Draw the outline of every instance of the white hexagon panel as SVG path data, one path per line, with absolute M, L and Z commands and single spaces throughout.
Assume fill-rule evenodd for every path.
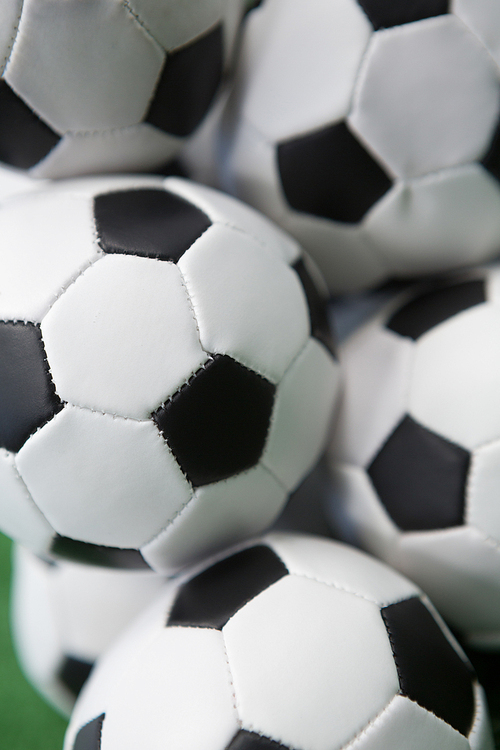
M 243 46 L 235 88 L 227 104 L 220 160 L 223 186 L 272 217 L 298 239 L 317 261 L 333 293 L 369 288 L 391 278 L 418 276 L 492 260 L 500 251 L 500 41 L 498 5 L 494 0 L 422 0 L 410 3 L 373 0 L 268 0 L 250 13 L 244 28 Z
M 143 177 L 109 177 L 55 184 L 4 202 L 0 210 L 1 243 L 0 252 L 0 486 L 0 528 L 36 551 L 121 567 L 149 567 L 167 574 L 219 548 L 265 530 L 324 451 L 339 383 L 339 371 L 326 313 L 326 294 L 316 270 L 294 241 L 251 209 L 226 196 L 177 178 Z
M 165 578 L 151 571 L 112 570 L 63 560 L 55 561 L 40 558 L 24 547 L 16 545 L 14 549 L 12 586 L 11 631 L 17 657 L 25 675 L 39 693 L 61 713 L 69 717 L 77 696 L 90 673 L 95 661 L 113 642 L 119 634 L 155 597 L 165 587 Z
M 425 590 L 448 621 L 470 641 L 488 648 L 500 645 L 500 515 L 498 511 L 500 439 L 500 348 L 497 340 L 500 321 L 500 266 L 495 265 L 408 289 L 352 336 L 340 350 L 346 386 L 330 458 L 338 487 L 330 506 L 331 514 L 343 517 L 360 543 L 411 577 Z
M 230 554 L 165 591 L 99 662 L 77 701 L 65 739 L 64 750 L 131 750 L 139 744 L 153 750 L 301 750 L 326 750 L 424 747 L 429 750 L 492 750 L 491 735 L 483 693 L 467 659 L 419 589 L 405 578 L 358 551 L 318 537 L 288 534 L 274 534 L 232 550 Z
M 224 72 L 227 68 L 244 7 L 243 0 L 129 0 L 100 0 L 88 3 L 77 0 L 27 0 L 14 2 L 2 3 L 2 28 L 0 35 L 0 162 L 25 171 L 37 177 L 65 177 L 88 173 L 161 169 L 174 157 L 188 137 L 195 132 L 211 107 Z

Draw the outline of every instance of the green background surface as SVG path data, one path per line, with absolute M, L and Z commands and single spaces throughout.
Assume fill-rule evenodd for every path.
M 23 676 L 17 664 L 12 647 L 9 629 L 9 591 L 11 542 L 0 534 L 0 750 L 62 750 L 66 721 L 48 706 L 33 689 Z M 500 750 L 500 657 L 468 652 L 487 691 L 496 742 L 496 747 Z
M 5 750 L 61 750 L 66 724 L 64 720 L 43 701 L 24 678 L 18 666 L 13 652 L 9 629 L 9 600 L 10 554 L 11 542 L 0 534 L 0 749 Z

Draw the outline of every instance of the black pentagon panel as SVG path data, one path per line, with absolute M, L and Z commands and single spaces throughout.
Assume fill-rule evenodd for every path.
M 94 214 L 98 243 L 104 252 L 126 254 L 176 262 L 211 225 L 211 221 L 201 210 L 191 203 L 165 190 L 153 189 L 134 189 L 103 194 L 94 197 Z
M 103 567 L 136 570 L 150 570 L 150 566 L 146 562 L 139 551 L 134 549 L 123 549 L 97 545 L 57 535 L 53 539 L 49 552 L 57 557 L 91 565 Z
M 475 704 L 473 688 L 475 677 L 472 666 L 467 662 L 463 661 L 448 640 L 430 612 L 418 597 L 416 597 L 382 608 L 381 613 L 387 629 L 397 669 L 400 685 L 400 692 L 446 722 L 463 735 L 468 736 L 473 724 L 475 713 Z
M 23 169 L 28 169 L 34 166 L 44 158 L 57 144 L 61 137 L 36 115 L 8 85 L 4 80 L 0 80 L 0 161 L 15 167 Z
M 94 663 L 77 659 L 73 657 L 67 656 L 64 660 L 59 671 L 59 678 L 62 682 L 76 698 L 80 692 L 90 673 Z
M 357 0 L 358 4 L 362 7 L 369 19 L 375 29 L 386 28 L 414 22 L 427 18 L 442 15 L 448 13 L 450 4 L 449 0 Z
M 405 531 L 419 531 L 448 528 L 464 524 L 465 487 L 470 458 L 468 451 L 421 426 L 407 415 L 391 435 L 373 461 L 367 471 L 382 503 L 398 527 Z
M 266 442 L 275 395 L 275 386 L 266 379 L 225 355 L 214 355 L 173 397 L 155 412 L 152 416 L 183 471 L 193 486 L 201 486 L 225 479 L 250 468 L 258 463 Z
M 221 629 L 233 615 L 252 599 L 288 573 L 287 569 L 278 556 L 267 546 L 258 545 L 239 552 L 217 563 L 190 580 L 180 588 L 167 622 L 167 626 L 201 627 Z
M 286 198 L 291 207 L 299 211 L 340 222 L 358 223 L 370 208 L 391 188 L 392 182 L 389 177 L 342 122 L 278 145 L 278 164 L 281 181 Z
M 484 158 L 482 159 L 481 164 L 500 182 L 500 122 L 494 133 L 490 147 Z
M 48 421 L 64 407 L 55 392 L 55 388 L 50 375 L 40 329 L 36 324 L 20 322 L 0 322 L 0 446 L 10 451 L 17 452 L 32 433 Z
M 292 266 L 300 280 L 304 290 L 308 304 L 311 329 L 311 335 L 323 343 L 333 356 L 336 356 L 335 345 L 333 335 L 328 318 L 327 299 L 323 297 L 308 270 L 302 258 Z
M 78 733 L 75 739 L 72 750 L 101 750 L 101 743 L 102 727 L 105 717 L 104 713 L 99 716 L 82 727 Z
M 152 101 L 146 116 L 145 121 L 170 134 L 181 137 L 190 135 L 202 120 L 212 101 L 222 78 L 224 59 L 223 27 L 219 25 L 208 33 L 175 52 L 168 54 Z
M 386 324 L 387 328 L 402 336 L 416 340 L 424 334 L 436 326 L 459 313 L 486 301 L 486 293 L 484 280 L 477 279 L 439 287 L 427 291 L 410 301 L 394 313 Z
M 284 745 L 271 739 L 256 733 L 244 730 L 240 730 L 226 748 L 225 750 L 292 750 Z

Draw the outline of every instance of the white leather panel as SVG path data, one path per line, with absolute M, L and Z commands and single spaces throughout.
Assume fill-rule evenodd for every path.
M 171 160 L 180 148 L 181 139 L 163 132 L 146 123 L 142 123 L 130 127 L 91 132 L 73 132 L 65 134 L 52 151 L 29 172 L 35 177 L 66 178 L 100 172 L 131 172 L 157 168 Z
M 362 466 L 368 466 L 405 414 L 408 407 L 408 394 L 414 354 L 413 342 L 384 328 L 380 323 L 387 315 L 383 313 L 351 336 L 340 350 L 340 359 L 343 376 L 343 389 L 337 429 L 332 449 L 338 460 Z
M 19 545 L 14 547 L 11 595 L 11 633 L 17 658 L 25 675 L 42 695 L 62 713 L 69 715 L 74 701 L 68 690 L 57 679 L 57 672 L 61 665 L 61 626 L 54 611 L 52 592 L 52 577 L 47 565 Z
M 34 180 L 23 170 L 11 167 L 5 164 L 0 164 L 0 200 L 3 205 L 12 197 L 20 193 L 24 193 L 44 187 L 44 183 L 40 180 Z
M 54 194 L 50 192 L 35 191 L 30 194 L 17 196 L 6 203 L 0 210 L 0 261 L 2 270 L 0 284 L 0 317 L 5 320 L 25 320 L 39 323 L 47 311 L 64 289 L 91 263 L 98 257 L 99 249 L 95 242 L 92 210 L 89 202 L 71 194 Z
M 380 31 L 374 35 L 364 61 L 349 121 L 352 127 L 394 173 L 402 178 L 409 178 L 483 157 L 497 123 L 500 107 L 500 83 L 498 70 L 482 44 L 460 21 L 451 15 L 445 15 Z
M 433 714 L 403 696 L 397 695 L 383 712 L 367 727 L 365 731 L 348 746 L 348 750 L 388 750 L 388 748 L 398 748 L 398 750 L 453 750 L 471 750 L 467 739 L 445 722 L 438 718 Z
M 106 716 L 102 732 L 102 746 L 130 750 L 142 747 L 151 750 L 198 750 L 202 747 L 207 750 L 219 750 L 227 746 L 238 729 L 238 720 L 234 705 L 233 687 L 226 658 L 222 634 L 217 630 L 192 628 L 165 628 L 162 634 L 152 639 L 143 638 L 134 658 L 120 680 L 108 683 L 109 696 L 106 708 Z
M 322 344 L 315 339 L 310 339 L 307 344 L 285 374 L 278 386 L 267 444 L 261 461 L 279 480 L 290 491 L 301 481 L 320 457 L 326 445 L 340 384 L 340 369 L 338 364 Z
M 58 627 L 61 631 L 63 648 L 66 654 L 77 656 L 92 662 L 111 646 L 121 632 L 157 595 L 164 585 L 164 578 L 152 572 L 131 570 L 113 570 L 59 560 L 56 568 L 47 569 L 47 575 L 51 575 L 53 579 L 51 597 Z
M 222 15 L 225 6 L 235 0 L 126 0 L 130 12 L 136 14 L 142 23 L 165 50 L 172 50 L 188 42 L 201 34 L 218 22 Z
M 483 688 L 476 682 L 474 688 L 476 707 L 476 713 L 473 727 L 469 735 L 469 741 L 471 750 L 494 750 L 494 743 L 490 719 L 488 713 L 488 706 L 486 697 Z
M 5 72 L 5 78 L 18 95 L 32 107 L 38 115 L 59 133 L 69 130 L 92 130 L 121 127 L 138 123 L 146 111 L 164 61 L 164 53 L 159 46 L 130 13 L 126 9 L 125 4 L 116 0 L 102 0 L 90 3 L 77 0 L 47 0 L 42 4 L 34 0 L 25 0 L 19 30 L 19 36 Z
M 275 533 L 267 536 L 266 541 L 283 561 L 290 573 L 323 582 L 340 590 L 350 592 L 373 602 L 382 607 L 418 595 L 420 591 L 415 585 L 392 569 L 354 548 L 337 542 L 312 536 Z
M 361 60 L 372 30 L 371 25 L 355 0 L 336 0 L 335 4 L 328 0 L 272 0 L 250 17 L 245 31 L 246 37 L 240 72 L 240 93 L 244 98 L 240 114 L 255 125 L 270 143 L 296 136 L 342 119 L 349 111 L 353 87 Z
M 500 547 L 483 533 L 471 527 L 460 527 L 441 531 L 401 535 L 399 555 L 391 562 L 409 576 L 425 591 L 442 614 L 452 626 L 465 632 L 468 637 L 500 631 Z
M 138 422 L 68 406 L 28 440 L 17 456 L 17 464 L 21 474 L 37 503 L 59 534 L 91 543 L 127 548 L 140 546 L 157 534 L 190 499 L 191 488 L 152 421 Z
M 301 252 L 297 242 L 264 215 L 247 205 L 227 194 L 202 185 L 195 184 L 189 180 L 172 177 L 164 181 L 165 188 L 193 203 L 206 213 L 213 223 L 221 223 L 244 232 L 260 244 L 265 246 L 275 254 L 279 253 L 285 262 L 292 266 L 300 257 Z
M 469 164 L 398 184 L 375 206 L 366 218 L 365 227 L 376 250 L 385 260 L 389 268 L 399 275 L 417 275 L 445 270 L 464 264 L 478 263 L 496 256 L 500 248 L 500 192 L 497 180 L 479 164 Z
M 500 493 L 500 439 L 476 449 L 472 455 L 467 481 L 466 494 L 465 517 L 467 522 L 483 531 L 487 536 L 493 538 L 500 546 L 500 504 L 498 500 Z
M 224 628 L 223 632 L 234 683 L 237 709 L 244 726 L 291 747 L 312 750 L 340 750 L 349 739 L 379 713 L 398 691 L 399 683 L 387 632 L 378 607 L 363 598 L 331 588 L 322 583 L 295 576 L 286 576 L 268 588 L 235 614 Z
M 348 532 L 349 538 L 359 544 L 372 553 L 390 562 L 392 552 L 397 544 L 400 532 L 381 503 L 365 470 L 359 467 L 332 461 L 332 469 L 333 491 L 328 500 L 327 511 L 336 525 Z
M 0 27 L 0 75 L 1 75 L 8 60 L 16 37 L 16 33 L 20 17 L 23 4 L 23 0 L 0 0 L 0 16 L 2 20 Z
M 281 510 L 287 497 L 284 488 L 260 465 L 231 479 L 205 486 L 196 490 L 192 499 L 173 520 L 171 524 L 154 539 L 141 548 L 142 555 L 153 569 L 169 575 L 186 565 L 202 559 L 230 545 L 260 533 L 272 523 Z
M 386 261 L 373 245 L 370 235 L 362 222 L 358 224 L 345 224 L 327 219 L 297 212 L 289 208 L 281 220 L 282 226 L 293 235 L 313 257 L 321 270 L 332 293 L 339 294 L 362 288 L 373 287 L 386 278 L 389 270 Z
M 2 489 L 0 497 L 0 530 L 8 536 L 40 552 L 44 551 L 49 545 L 54 532 L 50 525 L 35 504 L 26 486 L 19 475 L 13 455 L 5 450 L 0 448 L 0 485 Z
M 138 419 L 146 418 L 173 394 L 208 358 L 200 345 L 194 315 L 178 267 L 169 262 L 118 254 L 106 256 L 86 271 L 52 308 L 42 323 L 42 332 L 53 377 L 58 394 L 70 403 L 109 413 Z
M 430 330 L 417 341 L 409 397 L 409 408 L 411 416 L 432 430 L 465 448 L 472 450 L 484 443 L 500 438 L 500 341 L 498 334 L 500 323 L 500 308 L 487 303 L 475 306 L 456 315 Z
M 183 255 L 178 264 L 193 305 L 199 329 L 201 343 L 206 352 L 228 354 L 246 366 L 255 370 L 275 383 L 279 382 L 285 371 L 307 341 L 310 325 L 306 298 L 298 277 L 276 253 L 260 245 L 247 235 L 228 227 L 214 225 Z
M 490 53 L 497 64 L 500 65 L 500 6 L 496 0 L 452 0 L 451 6 L 454 13 L 479 37 Z

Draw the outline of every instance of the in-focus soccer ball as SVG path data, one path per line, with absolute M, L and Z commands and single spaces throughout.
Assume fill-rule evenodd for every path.
M 60 560 L 56 562 L 42 559 L 17 544 L 14 555 L 11 600 L 11 632 L 17 656 L 25 675 L 46 700 L 62 713 L 69 716 L 76 698 L 89 674 L 94 662 L 114 641 L 120 632 L 146 607 L 165 585 L 165 578 L 151 571 L 112 570 Z
M 346 384 L 332 456 L 337 485 L 336 499 L 329 511 L 350 523 L 359 543 L 411 577 L 425 590 L 448 621 L 478 646 L 500 648 L 500 269 L 497 265 L 437 284 L 413 288 L 383 310 L 344 344 L 341 355 Z
M 139 747 L 151 750 L 312 750 L 424 748 L 428 750 L 485 750 L 492 747 L 484 698 L 468 662 L 421 592 L 412 583 L 362 553 L 334 542 L 308 536 L 276 534 L 236 552 L 177 587 L 167 590 L 98 664 L 77 702 L 65 740 L 64 750 L 132 750 Z
M 195 131 L 209 109 L 230 56 L 243 10 L 243 0 L 28 0 L 6 0 L 0 11 L 0 162 L 25 170 L 38 177 L 64 177 L 94 172 L 150 170 L 161 166 L 176 154 L 187 137 Z
M 277 517 L 289 494 L 312 468 L 324 450 L 338 385 L 338 363 L 334 358 L 322 292 L 313 279 L 316 270 L 302 257 L 298 245 L 253 210 L 224 195 L 177 178 L 119 177 L 76 181 L 49 187 L 5 202 L 0 211 L 0 529 L 35 551 L 116 566 L 149 567 L 168 573 L 217 548 L 262 532 Z
M 492 259 L 500 250 L 500 140 L 498 132 L 500 113 L 500 7 L 497 0 L 419 0 L 411 2 L 360 0 L 265 0 L 248 18 L 239 73 L 224 133 L 224 184 L 227 189 L 264 211 L 299 239 L 317 261 L 334 293 L 369 287 L 394 276 L 420 275 Z

